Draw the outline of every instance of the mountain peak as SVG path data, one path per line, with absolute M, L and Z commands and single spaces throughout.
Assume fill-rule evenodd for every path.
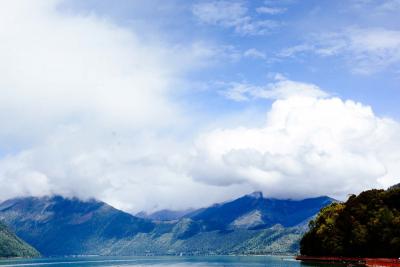
M 263 197 L 263 193 L 260 191 L 256 191 L 252 193 L 247 195 L 249 197 L 250 197 L 258 199 L 262 199 Z

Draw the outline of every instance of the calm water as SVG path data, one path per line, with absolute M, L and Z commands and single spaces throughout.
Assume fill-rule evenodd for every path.
M 56 258 L 34 259 L 24 259 L 0 260 L 0 267 L 9 267 L 14 266 L 27 267 L 31 266 L 36 267 L 89 267 L 93 266 L 98 267 L 102 266 L 125 267 L 131 266 L 134 267 L 145 267 L 149 266 L 154 267 L 235 267 L 261 267 L 265 266 L 272 267 L 289 267 L 312 266 L 325 266 L 334 267 L 334 265 L 313 265 L 301 263 L 290 257 L 264 256 L 210 256 L 206 257 L 92 257 L 70 258 Z

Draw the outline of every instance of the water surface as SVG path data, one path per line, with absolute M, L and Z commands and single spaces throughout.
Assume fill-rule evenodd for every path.
M 107 266 L 118 267 L 145 267 L 149 266 L 154 267 L 240 267 L 289 267 L 312 266 L 324 266 L 335 267 L 335 265 L 325 265 L 317 264 L 311 265 L 298 262 L 292 257 L 268 256 L 207 256 L 201 257 L 196 257 L 77 257 L 25 259 L 0 260 L 0 267 L 11 267 L 15 266 L 20 267 L 93 267 Z

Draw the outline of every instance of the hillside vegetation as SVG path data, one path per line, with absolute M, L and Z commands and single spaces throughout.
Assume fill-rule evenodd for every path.
M 0 257 L 4 258 L 5 257 L 36 257 L 40 254 L 33 248 L 27 244 L 10 231 L 4 224 L 0 222 Z
M 370 190 L 363 192 L 357 196 L 353 195 L 344 203 L 334 203 L 324 208 L 319 214 L 315 220 L 310 222 L 310 229 L 303 237 L 300 244 L 301 254 L 311 256 L 341 256 L 364 257 L 400 257 L 400 190 L 399 186 L 394 186 L 387 190 Z

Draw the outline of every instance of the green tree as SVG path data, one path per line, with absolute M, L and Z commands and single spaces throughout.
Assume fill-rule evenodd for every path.
M 302 255 L 329 256 L 392 257 L 400 257 L 400 187 L 393 187 L 388 190 L 370 190 L 363 192 L 357 196 L 353 195 L 344 203 L 334 203 L 327 207 L 321 210 L 316 219 L 310 223 L 309 230 L 303 237 L 300 243 L 300 250 Z

